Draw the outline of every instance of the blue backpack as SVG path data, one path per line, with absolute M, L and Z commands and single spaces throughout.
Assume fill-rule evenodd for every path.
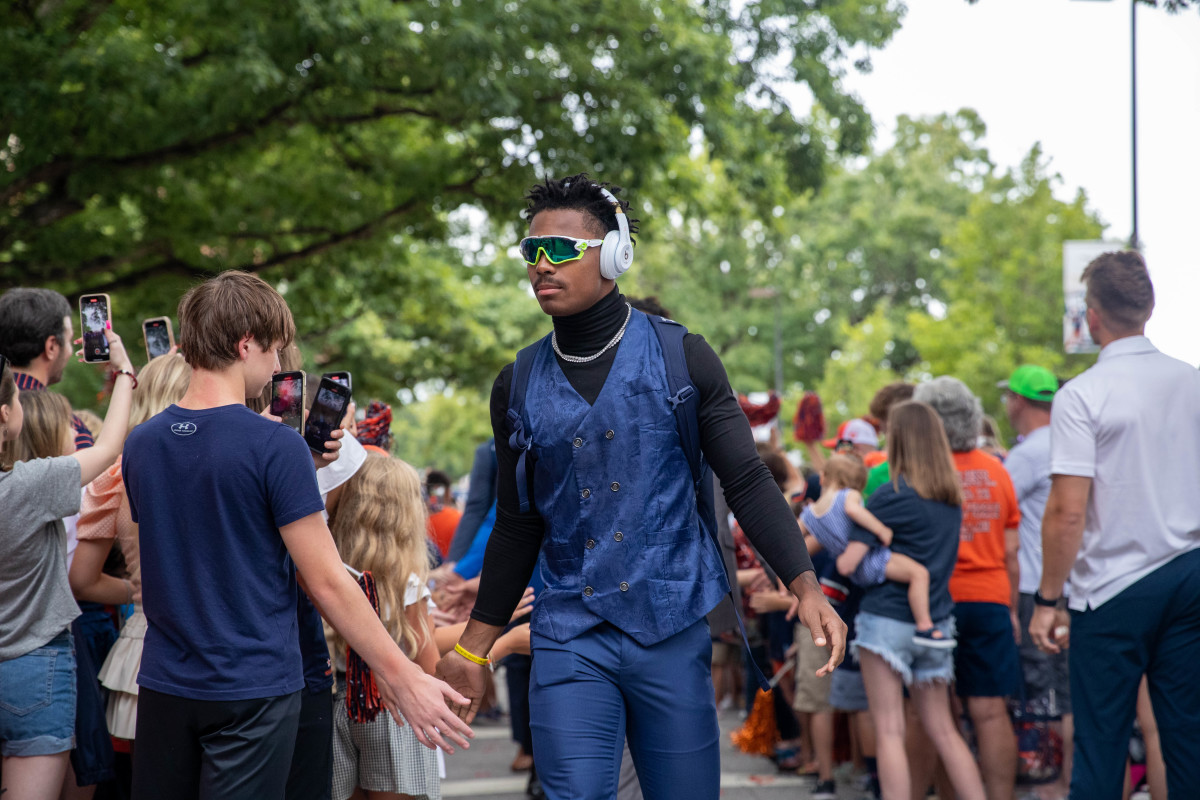
M 700 523 L 721 553 L 714 504 L 714 489 L 711 470 L 701 450 L 698 416 L 699 398 L 687 368 L 683 340 L 688 331 L 682 324 L 661 316 L 648 313 L 647 317 L 659 341 L 663 354 L 669 396 L 682 446 L 691 469 Z M 541 344 L 541 339 L 518 352 L 514 365 L 508 404 L 507 418 L 510 426 L 509 446 L 520 453 L 516 469 L 516 478 L 520 511 L 525 514 L 531 509 L 528 488 L 529 464 L 526 458 L 534 443 L 524 430 L 522 416 L 534 355 Z M 726 575 L 731 589 L 729 593 L 745 648 L 750 650 L 742 618 L 734 592 L 737 588 L 736 576 Z M 770 685 L 754 660 L 749 659 L 762 690 L 769 690 Z

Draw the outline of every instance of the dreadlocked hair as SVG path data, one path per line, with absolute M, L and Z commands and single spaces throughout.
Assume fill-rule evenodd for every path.
M 431 632 L 427 629 L 415 630 L 406 621 L 404 599 L 410 575 L 415 575 L 423 587 L 427 581 L 429 568 L 426 541 L 427 514 L 421 491 L 421 479 L 411 465 L 395 458 L 370 453 L 359 469 L 346 483 L 331 524 L 331 533 L 342 560 L 354 569 L 373 574 L 382 623 L 409 658 L 414 658 Z M 345 647 L 345 641 L 335 630 L 330 637 L 331 651 L 337 652 Z
M 591 180 L 586 171 L 561 179 L 547 178 L 543 183 L 535 185 L 525 197 L 528 206 L 522 213 L 522 218 L 529 223 L 536 214 L 546 210 L 569 209 L 582 211 L 597 221 L 594 233 L 600 239 L 609 231 L 619 230 L 613 205 L 598 189 L 605 188 L 615 196 L 625 213 L 631 236 L 638 231 L 638 220 L 629 215 L 630 204 L 627 200 L 620 198 L 621 188 Z

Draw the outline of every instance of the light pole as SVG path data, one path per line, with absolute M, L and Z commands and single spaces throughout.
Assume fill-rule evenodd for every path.
M 1138 202 L 1137 198 L 1138 184 L 1137 159 L 1137 99 L 1136 16 L 1137 0 L 1131 0 L 1131 100 L 1132 148 L 1132 230 L 1130 246 L 1132 250 L 1140 250 L 1140 244 L 1138 232 Z
M 1132 156 L 1131 160 L 1132 182 L 1132 228 L 1130 242 L 1130 248 L 1134 250 L 1140 250 L 1140 241 L 1138 231 L 1138 201 L 1137 197 L 1138 185 L 1137 154 L 1137 101 L 1136 10 L 1139 0 L 1131 0 L 1131 142 Z

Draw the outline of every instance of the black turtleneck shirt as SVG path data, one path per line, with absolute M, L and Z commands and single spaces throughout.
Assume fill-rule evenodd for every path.
M 758 553 L 788 586 L 802 573 L 813 568 L 794 516 L 757 452 L 747 419 L 741 410 L 718 356 L 701 336 L 689 333 L 684 338 L 685 361 L 700 402 L 698 414 L 702 451 L 720 481 L 729 506 Z M 520 513 L 516 480 L 529 480 L 529 498 L 533 503 L 532 472 L 519 477 L 516 472 L 518 454 L 507 445 L 510 432 L 507 414 L 513 367 L 511 363 L 502 369 L 492 388 L 490 410 L 498 460 L 497 517 L 485 554 L 479 593 L 472 617 L 488 625 L 506 625 L 535 568 L 544 533 L 544 519 L 536 509 Z M 552 318 L 559 348 L 567 354 L 585 356 L 599 351 L 616 335 L 628 313 L 625 299 L 617 289 L 580 314 Z M 556 359 L 571 385 L 588 403 L 595 403 L 614 361 L 619 343 L 595 360 L 582 364 Z

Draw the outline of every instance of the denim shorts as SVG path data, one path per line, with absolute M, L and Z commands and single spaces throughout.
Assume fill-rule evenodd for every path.
M 69 751 L 75 746 L 76 668 L 72 635 L 66 630 L 49 643 L 27 654 L 0 662 L 0 754 L 4 757 L 23 757 L 52 755 Z
M 851 712 L 868 711 L 868 703 L 861 673 L 858 669 L 850 670 L 840 667 L 832 675 L 831 687 L 829 699 L 830 704 L 835 710 Z
M 900 675 L 905 685 L 939 682 L 949 683 L 954 680 L 954 650 L 927 647 L 914 643 L 915 624 L 860 611 L 855 620 L 856 638 L 850 645 L 857 656 L 861 648 L 881 656 L 888 665 Z M 954 617 L 950 616 L 940 620 L 935 620 L 935 625 L 950 636 L 954 636 Z

